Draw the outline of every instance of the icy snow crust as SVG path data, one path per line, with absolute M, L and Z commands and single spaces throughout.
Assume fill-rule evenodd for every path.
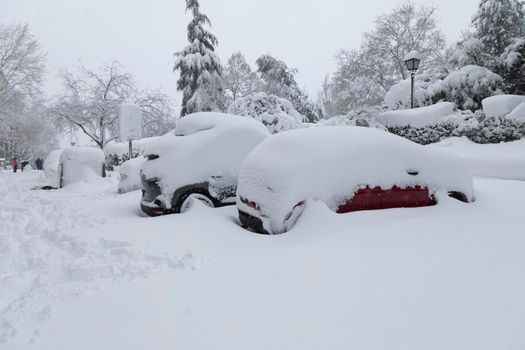
M 237 178 L 238 172 L 242 162 L 251 150 L 270 134 L 264 125 L 253 119 L 227 114 L 208 112 L 203 112 L 186 116 L 178 124 L 175 130 L 163 136 L 158 140 L 147 147 L 146 155 L 159 155 L 157 159 L 146 161 L 142 168 L 143 175 L 147 178 L 157 178 L 166 208 L 171 208 L 171 199 L 175 190 L 183 186 L 206 182 L 213 176 L 222 176 L 226 178 Z
M 62 186 L 66 186 L 80 181 L 89 180 L 102 176 L 102 171 L 105 161 L 105 155 L 103 151 L 97 148 L 91 147 L 72 147 L 70 148 L 64 149 L 60 156 L 60 164 L 63 169 L 63 182 Z
M 525 114 L 521 114 L 520 111 L 523 111 L 524 107 L 519 105 L 525 103 L 525 96 L 517 95 L 497 95 L 486 98 L 482 101 L 483 111 L 487 117 L 503 117 L 509 115 L 509 119 L 515 119 L 519 117 L 525 118 Z M 516 112 L 512 112 L 517 108 Z
M 377 121 L 389 127 L 398 127 L 411 126 L 417 128 L 425 127 L 431 125 L 433 125 L 443 120 L 447 117 L 454 118 L 453 114 L 456 107 L 454 103 L 448 102 L 439 102 L 439 103 L 429 106 L 411 109 L 391 111 L 384 112 L 376 117 Z
M 277 234 L 286 231 L 285 220 L 294 206 L 300 202 L 311 198 L 325 202 L 329 208 L 335 211 L 342 202 L 351 198 L 358 189 L 368 186 L 389 189 L 395 185 L 401 187 L 420 185 L 428 187 L 431 195 L 440 190 L 462 192 L 472 201 L 474 196 L 472 178 L 464 162 L 458 157 L 434 148 L 426 148 L 403 138 L 380 130 L 360 127 L 329 126 L 321 128 L 300 129 L 279 134 L 265 140 L 248 155 L 240 170 L 237 197 L 237 205 L 240 210 L 262 219 L 267 232 Z M 258 204 L 260 208 L 260 213 L 243 203 L 241 197 Z M 413 176 L 408 174 L 407 170 L 417 170 L 420 174 Z

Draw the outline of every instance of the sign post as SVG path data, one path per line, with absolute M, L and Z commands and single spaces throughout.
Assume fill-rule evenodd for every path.
M 120 138 L 121 142 L 129 141 L 129 159 L 133 158 L 132 157 L 132 140 L 142 139 L 142 114 L 140 109 L 137 105 L 131 104 L 121 104 L 119 107 L 119 124 Z

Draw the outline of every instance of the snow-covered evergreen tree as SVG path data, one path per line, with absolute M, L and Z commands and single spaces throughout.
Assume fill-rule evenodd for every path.
M 256 61 L 257 69 L 263 84 L 262 89 L 265 93 L 274 95 L 291 101 L 295 109 L 306 118 L 308 122 L 317 122 L 322 116 L 322 108 L 311 101 L 306 93 L 298 87 L 295 77 L 297 70 L 290 68 L 282 61 L 270 55 L 263 55 Z
M 174 67 L 174 71 L 179 71 L 180 77 L 177 83 L 177 89 L 183 93 L 181 116 L 201 111 L 219 111 L 224 109 L 223 102 L 223 82 L 222 75 L 223 69 L 219 58 L 214 51 L 218 43 L 217 38 L 204 28 L 207 25 L 211 25 L 209 18 L 204 14 L 200 12 L 200 6 L 198 0 L 186 0 L 186 10 L 192 12 L 193 18 L 187 27 L 189 45 L 185 47 L 183 51 L 175 52 L 176 60 Z
M 484 51 L 494 57 L 500 56 L 509 45 L 516 39 L 525 35 L 525 14 L 523 8 L 523 1 L 519 0 L 481 0 L 478 7 L 478 11 L 474 17 L 472 22 L 475 29 L 475 37 L 479 39 L 483 45 Z
M 504 79 L 505 89 L 507 93 L 521 95 L 525 95 L 525 38 L 520 38 L 506 48 L 499 61 L 500 69 L 502 75 Z

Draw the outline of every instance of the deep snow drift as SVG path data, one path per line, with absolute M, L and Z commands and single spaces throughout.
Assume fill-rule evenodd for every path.
M 117 196 L 117 184 L 113 177 L 94 183 L 78 183 L 56 191 L 30 191 L 31 187 L 40 183 L 38 171 L 20 173 L 0 172 L 0 348 L 52 350 L 61 349 L 399 349 L 429 350 L 456 349 L 523 349 L 525 345 L 525 280 L 521 278 L 525 264 L 522 198 L 525 194 L 525 182 L 487 179 L 475 180 L 477 202 L 466 204 L 443 196 L 435 207 L 358 212 L 341 215 L 333 213 L 323 203 L 310 201 L 294 229 L 281 236 L 263 236 L 248 232 L 238 226 L 235 207 L 212 209 L 197 205 L 185 214 L 152 218 L 140 216 L 140 191 Z

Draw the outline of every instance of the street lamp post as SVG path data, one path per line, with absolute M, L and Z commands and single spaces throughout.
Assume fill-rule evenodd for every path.
M 419 67 L 421 60 L 421 56 L 419 52 L 414 50 L 413 50 L 405 56 L 404 61 L 407 69 L 410 73 L 411 77 L 411 108 L 414 108 L 414 82 L 415 74 Z

